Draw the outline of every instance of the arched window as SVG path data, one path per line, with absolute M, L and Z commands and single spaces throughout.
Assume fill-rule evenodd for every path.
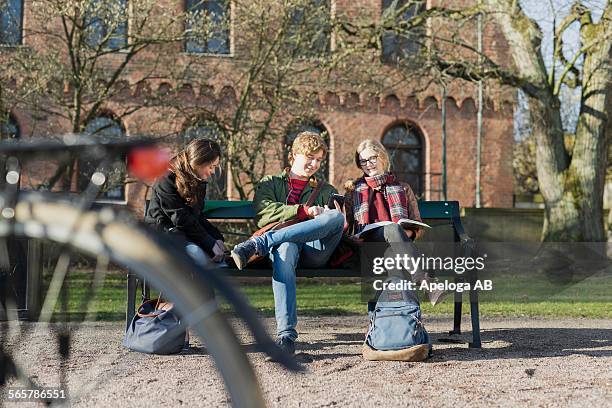
M 387 15 L 391 16 L 397 14 L 395 21 L 396 30 L 385 30 L 382 35 L 382 60 L 387 63 L 397 63 L 401 60 L 415 55 L 419 51 L 420 45 L 419 37 L 423 35 L 422 27 L 414 27 L 409 30 L 403 27 L 405 23 L 423 11 L 425 7 L 425 1 L 407 0 L 382 0 L 382 4 L 383 16 Z
M 393 127 L 386 131 L 383 137 L 382 143 L 388 151 L 390 158 L 391 166 L 391 170 L 400 181 L 409 183 L 417 197 L 422 196 L 425 190 L 423 182 L 423 151 L 422 136 L 420 131 L 415 126 L 407 124 L 401 124 Z
M 302 131 L 310 131 L 321 135 L 329 149 L 329 133 L 323 125 L 317 122 L 312 122 L 299 125 L 294 127 L 287 133 L 285 141 L 285 167 L 289 167 L 288 156 L 293 142 Z M 323 161 L 316 175 L 318 177 L 324 180 L 329 180 L 329 151 L 328 154 Z
M 222 154 L 221 159 L 221 164 L 217 169 L 216 173 L 210 178 L 207 186 L 206 199 L 213 200 L 225 200 L 227 197 L 227 171 L 228 169 L 226 156 L 225 135 L 224 130 L 217 124 L 211 121 L 204 120 L 200 120 L 187 127 L 183 133 L 183 149 L 192 139 L 210 139 L 216 141 L 220 145 Z
M 106 177 L 106 182 L 103 186 L 100 193 L 99 198 L 113 200 L 125 200 L 126 157 L 124 155 L 115 158 L 108 168 L 102 170 Z M 99 116 L 88 123 L 84 130 L 84 135 L 105 140 L 121 140 L 125 138 L 125 133 L 123 128 L 118 121 L 109 116 Z M 79 160 L 78 169 L 77 185 L 79 191 L 84 191 L 90 181 L 92 175 L 101 163 L 101 158 L 85 156 Z
M 0 44 L 5 45 L 18 45 L 22 43 L 23 19 L 23 0 L 4 0 L 0 2 Z

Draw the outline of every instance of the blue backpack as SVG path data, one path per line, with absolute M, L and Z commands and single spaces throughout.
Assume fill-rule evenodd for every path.
M 429 336 L 422 322 L 420 306 L 415 293 L 407 290 L 382 290 L 379 295 L 373 310 L 369 311 L 370 325 L 366 337 L 366 343 L 375 350 L 396 350 L 405 349 L 416 345 L 429 344 Z M 400 282 L 399 278 L 392 277 L 385 282 Z

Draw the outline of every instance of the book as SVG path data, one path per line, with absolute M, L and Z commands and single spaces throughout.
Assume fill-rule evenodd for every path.
M 403 219 L 398 220 L 397 224 L 401 226 L 402 228 L 407 229 L 431 228 L 431 226 L 425 223 L 405 218 L 401 218 Z M 358 238 L 364 233 L 373 229 L 394 223 L 393 221 L 382 221 L 370 224 L 369 224 L 359 233 L 354 235 L 353 237 Z

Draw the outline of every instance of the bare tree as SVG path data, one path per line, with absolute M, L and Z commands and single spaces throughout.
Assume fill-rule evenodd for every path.
M 24 31 L 24 46 L 14 49 L 7 57 L 7 69 L 15 80 L 10 90 L 17 106 L 36 115 L 43 115 L 68 126 L 71 133 L 91 132 L 113 137 L 112 133 L 106 132 L 110 122 L 101 123 L 88 130 L 91 122 L 105 113 L 109 106 L 113 107 L 113 119 L 119 122 L 125 117 L 147 106 L 147 102 L 123 97 L 141 82 L 159 76 L 159 68 L 168 57 L 162 50 L 163 45 L 175 42 L 182 38 L 182 32 L 176 28 L 178 16 L 162 4 L 153 0 L 109 0 L 105 1 L 87 0 L 35 0 L 29 3 L 28 14 L 30 22 Z M 59 181 L 69 177 L 71 187 L 75 188 L 78 177 L 78 160 L 74 157 L 66 161 L 49 179 L 44 187 L 51 188 Z M 124 182 L 125 171 L 121 169 L 116 174 L 119 184 Z M 153 50 L 146 57 L 140 58 L 148 50 Z
M 422 51 L 395 65 L 400 72 L 419 63 L 421 75 L 443 81 L 453 78 L 474 82 L 482 80 L 520 89 L 526 94 L 531 118 L 530 127 L 536 142 L 536 162 L 538 185 L 547 206 L 542 237 L 544 241 L 605 241 L 603 219 L 603 195 L 607 161 L 607 147 L 610 136 L 609 123 L 612 76 L 612 3 L 607 0 L 599 21 L 593 21 L 592 10 L 580 1 L 575 2 L 570 12 L 555 28 L 553 37 L 553 63 L 546 66 L 542 49 L 542 32 L 539 26 L 528 17 L 517 0 L 483 0 L 460 9 L 431 7 L 408 18 L 402 18 L 407 9 L 419 1 L 396 1 L 379 21 L 360 23 L 346 20 L 338 23 L 350 37 L 360 38 L 365 47 L 376 48 L 385 31 L 390 31 L 399 35 L 407 35 L 420 27 L 429 27 L 428 33 L 421 36 Z M 501 61 L 485 49 L 480 53 L 474 37 L 465 33 L 475 33 L 475 20 L 479 15 L 495 23 L 508 42 L 510 61 Z M 565 143 L 560 96 L 564 86 L 572 88 L 581 87 L 581 100 L 574 141 L 569 150 Z M 574 52 L 564 44 L 564 33 L 575 24 L 579 25 L 580 47 Z
M 217 33 L 231 29 L 236 33 L 232 60 L 221 57 L 198 60 L 188 60 L 185 64 L 176 66 L 172 74 L 174 80 L 195 85 L 202 95 L 216 83 L 220 82 L 229 84 L 220 95 L 200 98 L 197 103 L 190 104 L 179 98 L 168 98 L 175 111 L 175 118 L 188 118 L 193 127 L 208 127 L 209 136 L 219 139 L 226 152 L 234 188 L 242 199 L 250 198 L 256 184 L 269 169 L 271 161 L 281 160 L 286 153 L 283 143 L 290 128 L 307 123 L 315 117 L 318 104 L 318 92 L 326 86 L 326 78 L 319 74 L 318 66 L 330 56 L 331 38 L 330 1 L 286 0 L 276 2 L 274 8 L 265 0 L 232 1 L 234 19 L 230 23 L 230 12 L 222 19 L 209 10 L 190 10 L 188 18 L 190 28 L 187 33 L 187 42 L 205 47 Z

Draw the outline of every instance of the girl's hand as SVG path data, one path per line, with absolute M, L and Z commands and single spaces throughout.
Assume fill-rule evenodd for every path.
M 218 263 L 222 261 L 224 257 L 225 251 L 226 250 L 223 241 L 219 240 L 218 239 L 212 249 L 214 255 L 212 259 L 213 261 Z
M 425 231 L 421 228 L 415 230 L 413 229 L 406 229 L 405 231 L 407 235 L 411 240 L 415 241 L 421 238 L 424 232 Z
M 421 238 L 423 235 L 425 231 L 423 228 L 421 228 L 416 231 L 416 234 L 413 240 L 415 240 L 415 241 Z

